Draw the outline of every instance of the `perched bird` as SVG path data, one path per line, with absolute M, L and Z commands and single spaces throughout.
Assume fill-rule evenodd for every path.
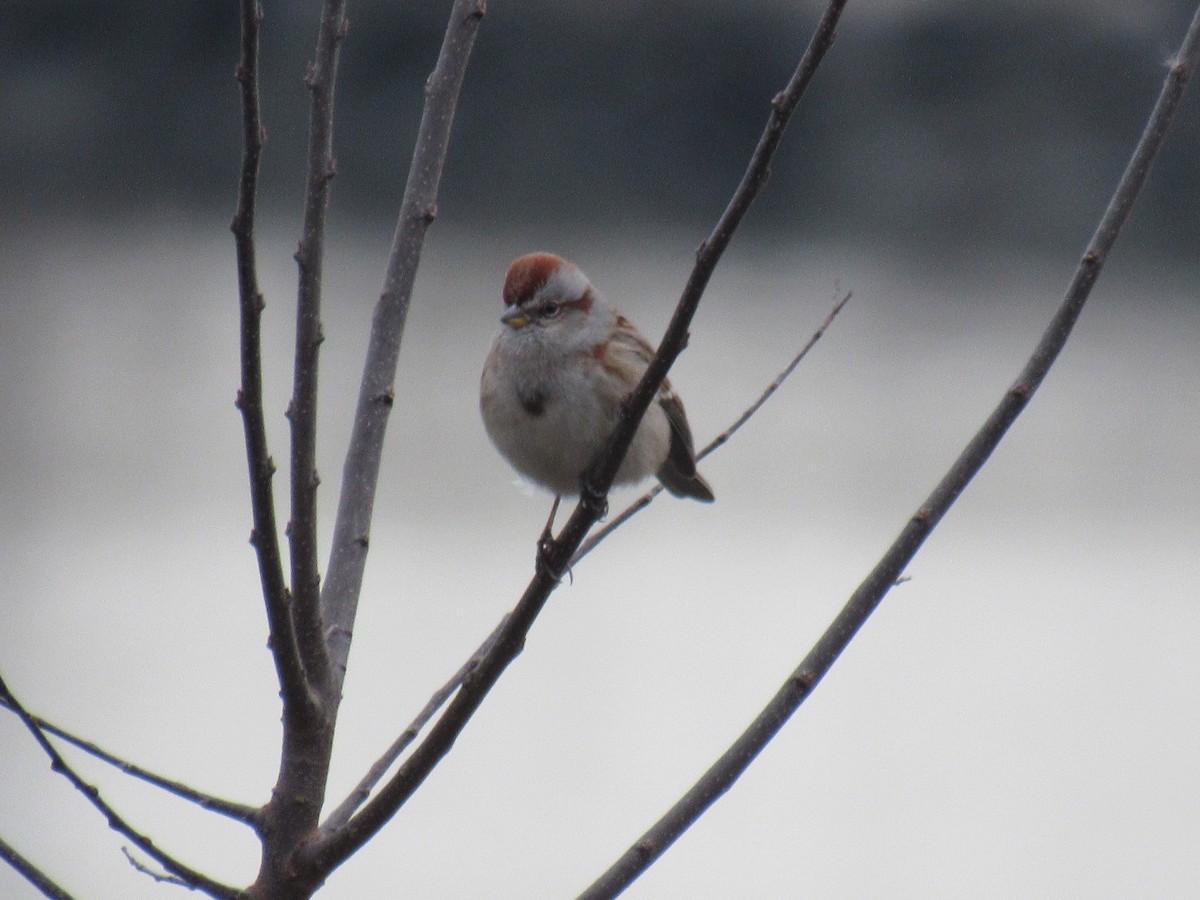
M 480 404 L 483 421 L 491 441 L 519 473 L 557 496 L 579 495 L 581 474 L 595 461 L 616 428 L 623 400 L 635 389 L 655 351 L 631 323 L 603 297 L 575 265 L 553 254 L 535 253 L 517 258 L 508 269 L 503 291 L 504 311 L 482 373 Z M 696 469 L 692 436 L 682 403 L 666 380 L 648 408 L 614 481 L 618 484 L 636 483 L 654 474 L 672 494 L 708 502 L 715 498 L 709 485 Z

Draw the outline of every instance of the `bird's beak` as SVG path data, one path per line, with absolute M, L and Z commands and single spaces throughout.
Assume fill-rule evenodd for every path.
M 510 305 L 506 309 L 500 320 L 503 324 L 507 325 L 515 330 L 519 330 L 527 326 L 531 320 L 526 312 L 516 305 Z

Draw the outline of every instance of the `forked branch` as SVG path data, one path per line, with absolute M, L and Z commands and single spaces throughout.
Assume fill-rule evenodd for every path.
M 986 461 L 1032 397 L 1067 340 L 1108 255 L 1147 176 L 1177 106 L 1187 80 L 1200 58 L 1200 5 L 1173 64 L 1137 146 L 1094 235 L 1080 261 L 1061 304 L 1021 372 L 972 440 L 812 649 L 750 726 L 690 790 L 583 894 L 579 900 L 606 900 L 621 893 L 736 781 L 822 679 L 907 566 L 929 534 Z
M 110 827 L 127 838 L 145 854 L 156 861 L 169 873 L 196 889 L 222 900 L 234 900 L 243 896 L 241 891 L 222 884 L 180 862 L 157 847 L 149 837 L 137 831 L 102 798 L 97 788 L 83 780 L 65 760 L 41 730 L 34 718 L 10 691 L 4 680 L 0 676 L 0 699 L 15 712 L 50 760 L 52 770 L 61 774 L 105 817 Z
M 59 738 L 127 775 L 152 785 L 205 809 L 254 827 L 257 823 L 259 812 L 258 808 L 217 797 L 197 790 L 185 784 L 157 774 L 108 752 L 94 743 L 78 736 L 30 712 L 31 720 L 44 732 Z M 0 695 L 0 705 L 11 709 L 6 699 Z
M 822 336 L 851 298 L 851 293 L 847 292 L 837 299 L 832 309 L 818 328 L 784 368 L 759 396 L 737 419 L 696 454 L 698 463 L 724 444 L 757 413 L 782 385 Z M 572 558 L 570 566 L 574 567 L 599 544 L 636 514 L 648 506 L 663 490 L 661 483 L 657 483 L 600 528 L 589 534 Z

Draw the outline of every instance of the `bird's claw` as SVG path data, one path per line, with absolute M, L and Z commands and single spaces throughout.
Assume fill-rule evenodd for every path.
M 608 513 L 608 503 L 607 494 L 597 490 L 586 473 L 580 480 L 580 499 L 585 509 L 597 521 L 604 519 Z

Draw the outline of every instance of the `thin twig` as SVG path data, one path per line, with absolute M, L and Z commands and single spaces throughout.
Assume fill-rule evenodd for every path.
M 328 572 L 321 599 L 322 618 L 325 623 L 333 670 L 333 695 L 337 695 L 344 677 L 368 550 L 374 499 L 380 470 L 383 441 L 394 398 L 394 379 L 411 297 L 426 230 L 435 218 L 439 184 L 461 87 L 478 28 L 487 8 L 484 0 L 455 0 L 436 65 L 426 83 L 424 109 L 387 265 L 382 292 L 376 306 L 343 475 Z
M 950 469 L 812 649 L 750 726 L 674 807 L 637 841 L 607 872 L 580 896 L 580 900 L 604 900 L 617 896 L 655 860 L 724 792 L 734 783 L 822 679 L 890 589 L 933 529 L 986 461 L 1040 385 L 1067 340 L 1157 154 L 1189 76 L 1200 57 L 1200 9 L 1199 5 L 1177 58 L 1171 68 L 1141 138 L 1092 239 L 1084 253 L 1058 310 L 1014 383 Z
M 73 900 L 72 896 L 52 880 L 38 867 L 0 837 L 0 857 L 50 900 Z
M 260 811 L 254 807 L 206 794 L 180 782 L 159 775 L 112 754 L 90 741 L 79 737 L 31 712 L 31 718 L 42 731 L 55 736 L 132 777 L 143 781 L 190 802 L 200 807 L 254 827 Z M 7 701 L 0 696 L 0 705 L 11 709 Z
M 697 461 L 702 460 L 725 443 L 753 416 L 782 385 L 825 332 L 852 296 L 848 291 L 837 299 L 834 306 L 819 327 L 789 363 L 763 391 L 755 401 L 729 426 L 696 454 Z M 663 490 L 662 484 L 656 483 L 603 526 L 590 534 L 572 558 L 570 566 L 574 567 L 598 545 L 637 513 L 651 504 Z
M 378 760 L 372 765 L 364 776 L 342 803 L 331 813 L 321 828 L 322 834 L 331 834 L 350 820 L 351 816 L 369 797 L 371 792 L 399 757 L 458 688 L 496 641 L 507 615 L 454 675 L 432 695 L 426 705 Z
M 121 847 L 122 852 L 130 866 L 139 873 L 147 876 L 156 882 L 169 884 L 186 888 L 193 890 L 193 886 L 179 877 L 153 869 L 135 857 L 128 847 Z
M 589 486 L 561 534 L 539 553 L 535 575 L 500 632 L 493 647 L 468 676 L 442 716 L 379 792 L 342 828 L 309 846 L 316 866 L 328 871 L 353 854 L 394 815 L 444 756 L 510 662 L 520 653 L 528 632 L 588 530 L 604 511 L 604 498 L 646 406 L 666 374 L 669 364 L 682 349 L 688 326 L 714 265 L 767 177 L 768 165 L 787 121 L 833 39 L 833 28 L 844 1 L 832 3 L 788 87 L 772 101 L 772 114 L 747 171 L 730 204 L 702 249 L 668 331 L 645 377 L 630 402 L 599 466 L 591 473 Z
M 256 552 L 271 638 L 271 647 L 285 709 L 312 709 L 312 702 L 300 663 L 290 612 L 290 597 L 283 572 L 272 487 L 272 481 L 276 468 L 268 450 L 264 415 L 261 352 L 261 318 L 265 303 L 258 284 L 254 230 L 258 171 L 264 136 L 260 115 L 258 83 L 258 46 L 262 12 L 258 0 L 241 0 L 241 56 L 234 73 L 241 86 L 243 145 L 238 208 L 231 225 L 235 238 L 240 304 L 241 383 L 236 404 L 242 413 L 248 462 L 253 523 L 251 542 Z
M 319 614 L 320 577 L 318 569 L 316 440 L 319 348 L 322 342 L 321 299 L 326 216 L 336 164 L 333 155 L 333 116 L 339 49 L 348 27 L 345 15 L 346 0 L 324 0 L 314 60 L 304 78 L 310 94 L 308 163 L 302 234 L 295 256 L 299 271 L 296 326 L 293 393 L 287 412 L 291 428 L 291 516 L 288 527 L 291 550 L 292 586 L 294 597 L 293 616 L 301 655 L 310 684 L 319 685 L 324 695 L 329 695 L 329 661 Z
M 15 697 L 0 676 L 0 696 L 8 707 L 14 711 L 50 759 L 52 770 L 61 774 L 105 817 L 110 827 L 134 843 L 140 850 L 160 864 L 166 871 L 178 877 L 191 886 L 214 897 L 232 900 L 244 897 L 243 892 L 218 882 L 180 862 L 156 847 L 152 839 L 133 829 L 101 796 L 97 788 L 83 780 L 65 760 L 41 730 L 34 718 Z

